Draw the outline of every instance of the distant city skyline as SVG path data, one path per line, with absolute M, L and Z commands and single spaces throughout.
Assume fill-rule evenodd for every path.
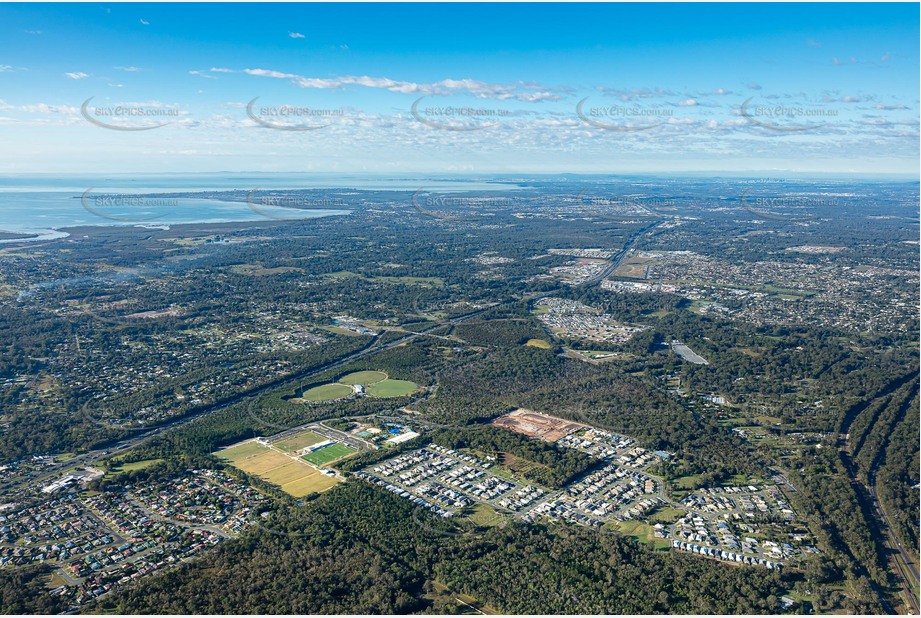
M 7 4 L 0 7 L 0 133 L 8 146 L 0 157 L 0 173 L 319 172 L 337 174 L 668 173 L 918 175 L 919 138 L 918 4 L 617 4 L 295 5 Z

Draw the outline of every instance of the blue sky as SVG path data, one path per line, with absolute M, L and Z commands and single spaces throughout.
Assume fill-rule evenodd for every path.
M 919 8 L 917 4 L 402 4 L 160 4 L 0 4 L 0 135 L 7 146 L 0 155 L 0 169 L 9 172 L 309 171 L 354 173 L 629 172 L 819 172 L 847 174 L 917 173 L 919 141 Z

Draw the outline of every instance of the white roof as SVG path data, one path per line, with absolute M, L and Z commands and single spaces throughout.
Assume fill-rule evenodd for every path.
M 387 442 L 394 444 L 399 444 L 410 440 L 420 435 L 416 432 L 410 431 L 405 433 L 401 434 L 387 440 Z

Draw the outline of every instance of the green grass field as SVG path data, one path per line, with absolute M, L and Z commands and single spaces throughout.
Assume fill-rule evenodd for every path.
M 376 371 L 361 371 L 357 372 L 354 372 L 342 377 L 338 380 L 341 384 L 354 385 L 368 385 L 380 382 L 386 380 L 388 376 L 385 373 Z
M 233 466 L 243 471 L 257 476 L 280 487 L 285 492 L 295 497 L 301 497 L 327 489 L 338 483 L 339 479 L 324 475 L 320 471 L 304 462 L 293 459 L 276 451 L 263 446 L 255 441 L 249 441 L 232 446 L 217 453 L 219 457 L 229 461 Z
M 474 524 L 478 526 L 488 527 L 497 526 L 505 522 L 508 517 L 498 514 L 496 510 L 490 505 L 481 503 L 477 505 L 473 513 L 469 516 L 469 520 Z
M 308 431 L 280 441 L 273 444 L 276 448 L 286 452 L 291 452 L 326 440 L 326 438 L 311 431 Z
M 302 459 L 317 466 L 321 466 L 325 464 L 350 455 L 355 453 L 357 450 L 339 443 L 337 443 L 322 448 L 313 452 L 302 456 Z
M 336 326 L 324 326 L 323 329 L 329 332 L 340 335 L 352 337 L 360 337 L 365 335 L 352 331 Z
M 650 521 L 654 523 L 665 523 L 670 524 L 675 522 L 680 517 L 685 514 L 685 511 L 679 510 L 669 506 L 664 506 L 657 509 L 649 518 Z
M 344 384 L 334 383 L 330 383 L 308 389 L 301 396 L 301 400 L 312 402 L 327 401 L 344 398 L 353 393 L 353 388 Z
M 641 542 L 651 546 L 655 549 L 668 549 L 670 545 L 669 539 L 658 539 L 653 536 L 653 529 L 651 525 L 636 521 L 626 521 L 617 523 L 616 529 L 626 536 L 632 536 Z
M 216 454 L 220 457 L 227 460 L 232 464 L 263 453 L 268 449 L 255 441 L 247 441 L 221 450 Z
M 318 493 L 326 490 L 338 483 L 339 479 L 327 476 L 316 471 L 314 474 L 287 483 L 281 486 L 282 490 L 295 497 L 302 497 L 314 493 Z
M 703 476 L 701 473 L 696 475 L 692 475 L 681 477 L 675 480 L 675 486 L 680 489 L 691 490 L 695 488 L 698 482 Z
M 142 470 L 161 462 L 165 460 L 162 459 L 150 459 L 127 463 L 120 463 L 110 470 L 110 474 L 117 474 L 126 472 Z
M 410 381 L 386 379 L 386 380 L 376 383 L 368 387 L 368 394 L 373 397 L 387 398 L 388 397 L 398 397 L 407 395 L 417 390 L 419 386 L 415 383 Z

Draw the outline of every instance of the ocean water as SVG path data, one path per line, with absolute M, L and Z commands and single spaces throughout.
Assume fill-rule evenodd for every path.
M 184 198 L 144 198 L 137 200 L 98 200 L 96 196 L 121 193 L 128 194 L 195 192 L 214 190 L 313 189 L 416 190 L 423 186 L 428 190 L 515 189 L 514 185 L 495 184 L 478 181 L 410 178 L 396 178 L 287 174 L 205 174 L 80 176 L 74 175 L 22 175 L 0 176 L 0 231 L 19 233 L 37 234 L 36 241 L 68 236 L 60 229 L 79 226 L 150 225 L 257 221 L 267 219 L 298 219 L 350 214 L 350 210 L 330 209 L 305 210 L 259 205 L 256 209 L 243 202 L 223 202 L 215 200 Z

